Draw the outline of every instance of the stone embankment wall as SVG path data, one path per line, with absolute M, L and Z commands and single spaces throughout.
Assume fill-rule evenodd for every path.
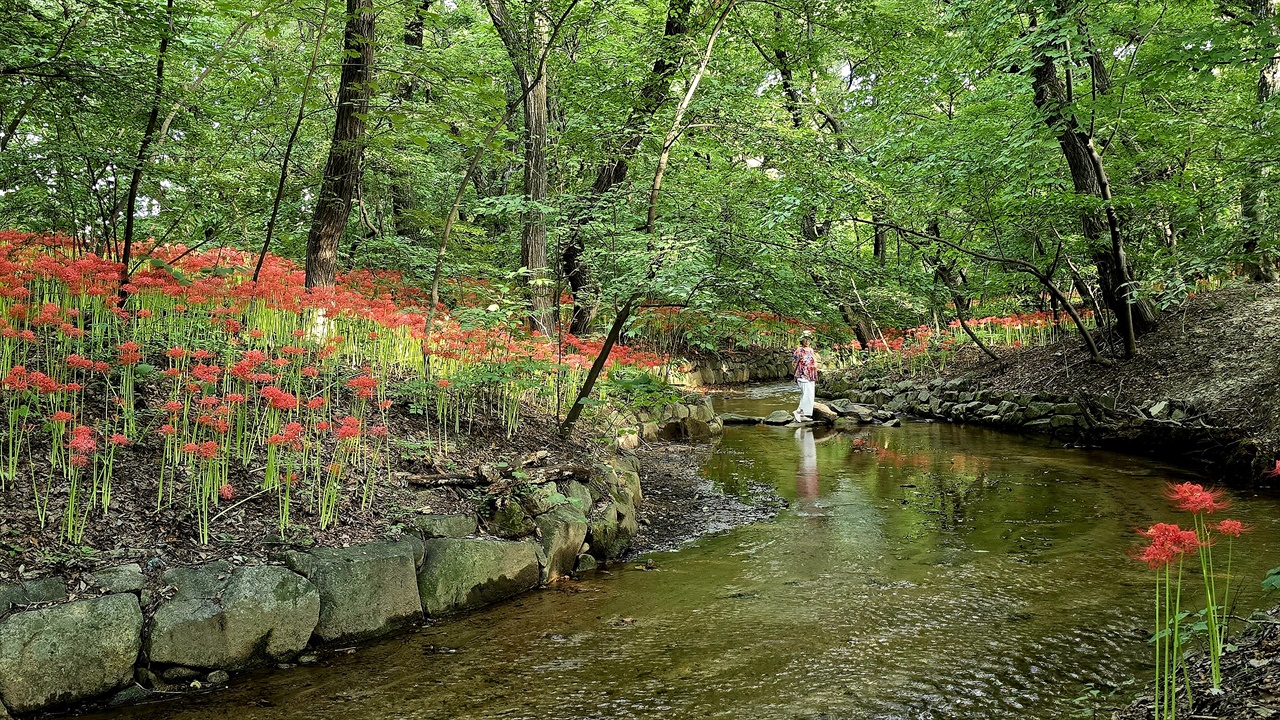
M 154 692 L 227 682 L 229 673 L 265 663 L 315 662 L 311 649 L 347 644 L 382 636 L 424 619 L 470 609 L 518 594 L 622 554 L 639 529 L 636 504 L 641 498 L 638 457 L 625 449 L 616 449 L 588 474 L 545 482 L 532 515 L 538 534 L 523 540 L 501 540 L 481 535 L 474 515 L 425 515 L 415 518 L 416 527 L 399 538 L 352 547 L 285 550 L 272 557 L 275 564 L 245 565 L 222 561 L 191 567 L 125 565 L 98 570 L 69 589 L 61 576 L 0 586 L 0 718 L 68 707 L 91 700 L 118 706 L 146 699 Z M 672 408 L 675 420 L 659 426 L 685 428 L 693 410 Z
M 1128 449 L 1173 451 L 1181 455 L 1227 463 L 1231 460 L 1223 450 L 1236 444 L 1232 427 L 1217 425 L 1209 415 L 1190 402 L 1176 399 L 1151 399 L 1138 404 L 1117 402 L 1115 398 L 1083 393 L 1067 394 L 1000 392 L 984 388 L 980 383 L 964 379 L 921 381 L 905 380 L 890 384 L 874 379 L 861 380 L 830 376 L 819 381 L 818 396 L 845 398 L 896 413 L 935 419 L 992 426 L 1007 430 L 1046 434 L 1069 441 L 1123 445 Z
M 650 442 L 666 440 L 704 441 L 723 433 L 723 423 L 715 412 L 710 398 L 689 396 L 682 403 L 672 403 L 650 410 L 616 412 L 612 410 L 605 419 L 615 430 L 617 447 L 629 450 L 638 447 L 641 441 Z
M 691 388 L 773 381 L 792 378 L 792 350 L 777 350 L 765 350 L 726 355 L 718 359 L 698 361 L 692 370 L 686 373 L 672 372 L 668 380 L 674 385 Z M 853 364 L 852 357 L 823 352 L 819 348 L 820 368 L 823 372 L 835 372 Z

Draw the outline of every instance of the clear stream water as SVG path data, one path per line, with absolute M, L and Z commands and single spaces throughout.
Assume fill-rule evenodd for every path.
M 1064 449 L 1049 441 L 945 424 L 909 423 L 900 428 L 867 428 L 855 433 L 826 433 L 759 426 L 730 428 L 705 471 L 729 493 L 752 481 L 770 482 L 792 503 L 778 517 L 652 556 L 658 569 L 646 571 L 633 562 L 588 579 L 569 582 L 306 667 L 244 675 L 221 691 L 97 717 L 265 720 L 375 719 L 796 718 L 1066 718 L 1090 683 L 1104 686 L 1147 671 L 1151 573 L 1126 556 L 1137 540 L 1132 529 L 1158 520 L 1181 521 L 1160 496 L 1165 482 L 1205 479 L 1174 465 L 1105 452 Z M 1236 491 L 1231 515 L 1255 525 L 1239 543 L 1233 566 L 1241 589 L 1239 615 L 1268 603 L 1258 584 L 1267 568 L 1280 564 L 1280 501 L 1273 495 Z M 791 386 L 776 384 L 717 399 L 718 410 L 757 414 L 795 406 Z

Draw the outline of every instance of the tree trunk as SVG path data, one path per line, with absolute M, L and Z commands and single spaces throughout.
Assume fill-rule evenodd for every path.
M 1070 108 L 1066 89 L 1058 74 L 1056 63 L 1043 46 L 1032 71 L 1033 89 L 1033 103 L 1042 111 L 1046 123 L 1057 135 L 1061 149 L 1068 164 L 1076 193 L 1104 199 L 1108 205 L 1104 215 L 1089 210 L 1081 214 L 1082 230 L 1090 248 L 1098 272 L 1100 289 L 1105 302 L 1117 318 L 1117 326 L 1124 340 L 1126 358 L 1136 354 L 1136 336 L 1154 328 L 1157 320 L 1154 307 L 1147 301 L 1132 297 L 1132 270 L 1125 255 L 1123 237 L 1118 219 L 1111 204 L 1110 186 L 1101 159 L 1094 146 L 1092 137 L 1080 127 Z
M 307 243 L 305 274 L 306 288 L 330 286 L 335 283 L 339 243 L 349 218 L 353 196 L 359 183 L 363 160 L 365 125 L 363 117 L 368 113 L 372 87 L 372 70 L 374 59 L 374 14 L 372 0 L 347 0 L 347 20 L 344 31 L 344 56 L 341 73 L 334 131 Z
M 168 46 L 174 29 L 173 10 L 174 0 L 166 0 L 166 27 L 160 41 L 157 59 L 153 97 L 148 119 L 131 174 L 131 178 L 126 201 L 126 217 L 122 250 L 120 254 L 121 263 L 119 296 L 122 302 L 127 299 L 128 294 L 124 287 L 129 281 L 136 212 L 136 202 L 145 165 L 149 156 L 149 149 L 155 137 L 164 85 L 164 69 Z
M 403 166 L 396 164 L 390 169 L 389 188 L 391 199 L 392 220 L 396 234 L 407 239 L 410 245 L 418 246 L 422 239 L 420 224 L 414 221 L 411 216 L 417 205 L 411 175 Z M 419 0 L 405 24 L 403 41 L 406 47 L 420 52 L 424 45 L 425 15 L 430 9 L 432 0 Z M 413 101 L 419 88 L 418 78 L 414 76 L 402 79 L 395 100 L 400 103 L 407 103 Z
M 537 81 L 525 88 L 530 90 L 524 98 L 525 150 L 524 181 L 526 200 L 532 205 L 525 210 L 521 249 L 523 266 L 529 273 L 528 279 L 531 300 L 530 329 L 539 331 L 548 336 L 553 335 L 557 317 L 557 306 L 547 270 L 547 229 L 545 215 L 540 206 L 545 204 L 548 194 L 547 154 L 548 136 L 548 109 L 547 76 L 544 65 L 538 72 Z M 545 44 L 547 36 L 545 24 L 535 20 L 539 49 Z
M 571 219 L 564 249 L 561 257 L 563 273 L 569 284 L 574 303 L 570 333 L 580 334 L 588 330 L 595 311 L 585 298 L 590 279 L 588 270 L 581 260 L 586 247 L 582 228 L 603 199 L 611 190 L 625 181 L 632 160 L 647 134 L 647 124 L 654 114 L 668 99 L 672 77 L 682 64 L 681 41 L 691 31 L 688 23 L 693 0 L 671 0 L 656 58 L 622 129 L 624 139 L 599 168 L 589 196 L 584 205 Z
M 257 283 L 266 255 L 270 248 L 287 180 L 290 160 L 305 113 L 307 101 L 317 65 L 319 52 L 326 25 L 330 2 L 326 0 L 313 47 L 309 66 L 300 99 L 298 112 L 283 154 L 278 181 L 271 212 L 266 225 L 263 243 L 256 262 L 252 280 Z
M 714 25 L 698 68 L 691 77 L 686 92 L 676 107 L 671 127 L 665 135 L 648 201 L 649 205 L 645 230 L 650 237 L 648 248 L 651 255 L 655 247 L 657 209 L 663 175 L 672 147 L 681 134 L 683 117 L 694 96 L 709 63 L 716 40 L 735 2 L 729 0 Z M 656 277 L 662 265 L 662 257 L 651 258 L 647 275 L 639 287 L 623 304 L 568 414 L 559 429 L 561 437 L 569 435 L 593 389 L 595 383 L 636 303 Z
M 1241 196 L 1242 229 L 1244 240 L 1242 248 L 1245 258 L 1242 269 L 1245 278 L 1255 282 L 1276 282 L 1278 278 L 1274 261 L 1259 255 L 1259 251 L 1266 222 L 1265 212 L 1266 194 L 1264 189 L 1268 182 L 1269 166 L 1260 163 L 1252 171 L 1253 175 L 1247 178 L 1242 187 Z M 1258 107 L 1258 115 L 1253 124 L 1255 133 L 1261 133 L 1265 124 L 1263 119 L 1270 109 L 1268 104 L 1280 89 L 1280 49 L 1273 48 L 1271 56 L 1260 70 L 1256 94 Z M 1254 0 L 1253 11 L 1259 22 L 1273 29 L 1278 0 Z
M 546 202 L 548 189 L 546 152 L 548 141 L 548 105 L 546 61 L 550 32 L 544 16 L 536 7 L 530 7 L 524 33 L 517 32 L 511 21 L 505 0 L 485 0 L 485 5 L 494 27 L 503 43 L 521 86 L 524 121 L 524 198 L 528 206 L 524 212 L 521 245 L 522 266 L 526 270 L 531 310 L 528 320 L 529 328 L 548 336 L 553 333 L 557 317 L 554 290 L 547 276 L 546 249 L 547 232 L 545 215 L 540 206 Z

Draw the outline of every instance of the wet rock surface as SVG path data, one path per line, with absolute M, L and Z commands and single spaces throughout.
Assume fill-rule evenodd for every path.
M 176 589 L 176 594 L 155 611 L 146 647 L 151 662 L 177 665 L 186 668 L 220 668 L 239 669 L 261 661 L 278 661 L 291 657 L 307 646 L 320 615 L 320 596 L 315 586 L 303 577 L 283 567 L 273 566 L 255 566 L 232 568 L 224 562 L 204 566 L 171 570 L 165 574 L 164 581 Z M 186 679 L 164 675 L 165 679 Z
M 137 597 L 130 593 L 73 602 L 15 615 L 0 623 L 0 701 L 13 712 L 23 713 L 66 704 L 117 690 L 132 680 L 140 647 L 143 618 Z
M 320 592 L 321 608 L 314 636 L 323 643 L 347 642 L 371 638 L 384 634 L 421 618 L 422 608 L 415 579 L 417 566 L 423 555 L 422 541 L 410 536 L 400 541 L 377 542 L 349 548 L 327 548 L 285 554 L 287 566 L 312 582 Z
M 416 578 L 422 606 L 428 616 L 438 616 L 500 600 L 536 587 L 541 576 L 537 545 L 529 541 L 516 542 L 477 538 L 442 538 L 425 540 L 426 551 L 424 563 Z

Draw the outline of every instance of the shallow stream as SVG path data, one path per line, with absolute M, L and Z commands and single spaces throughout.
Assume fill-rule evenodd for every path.
M 1183 521 L 1160 496 L 1165 483 L 1206 479 L 1172 465 L 1105 452 L 1065 449 L 1050 441 L 946 424 L 912 423 L 840 434 L 759 426 L 730 428 L 705 470 L 727 492 L 739 492 L 751 481 L 771 482 L 792 505 L 775 519 L 697 541 L 675 552 L 655 554 L 653 571 L 632 562 L 586 580 L 569 582 L 306 667 L 241 676 L 226 690 L 100 717 L 265 720 L 375 719 L 794 718 L 1054 718 L 1070 716 L 1084 693 L 1148 673 L 1151 573 L 1126 555 L 1137 539 L 1132 529 L 1160 520 Z M 1233 566 L 1241 591 L 1237 615 L 1268 603 L 1258 584 L 1267 568 L 1280 564 L 1280 501 L 1272 495 L 1236 491 L 1230 515 L 1255 528 L 1238 543 Z M 717 399 L 717 410 L 760 415 L 795 404 L 790 386 L 776 384 Z

